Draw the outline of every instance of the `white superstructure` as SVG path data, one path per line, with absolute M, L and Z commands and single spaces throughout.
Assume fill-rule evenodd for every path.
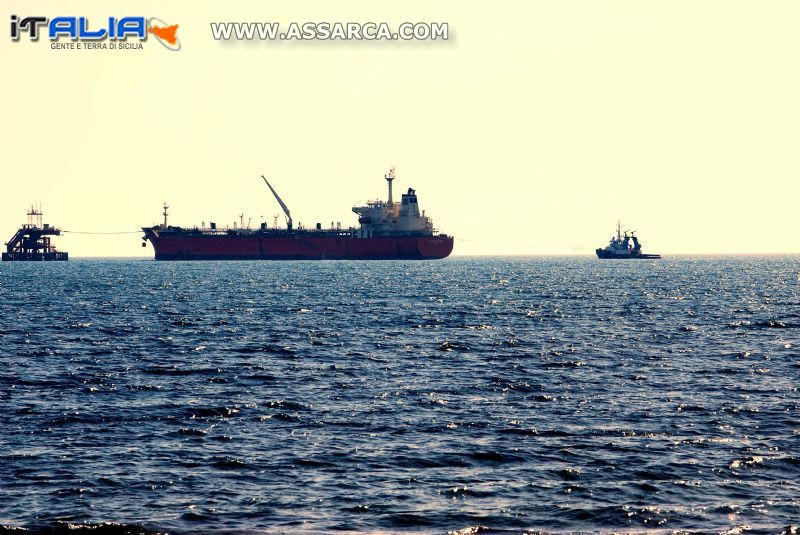
M 388 183 L 388 200 L 384 202 L 379 200 L 368 202 L 366 206 L 353 207 L 352 211 L 359 215 L 360 228 L 358 232 L 359 237 L 400 236 L 406 235 L 421 236 L 430 236 L 434 234 L 433 222 L 419 208 L 417 196 L 414 189 L 408 188 L 407 193 L 402 194 L 400 202 L 394 202 L 392 195 L 392 183 L 395 178 L 395 171 L 393 167 L 385 177 Z

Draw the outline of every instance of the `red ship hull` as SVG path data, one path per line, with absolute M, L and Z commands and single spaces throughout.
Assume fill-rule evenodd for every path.
M 349 236 L 316 236 L 304 234 L 281 236 L 261 236 L 256 233 L 248 235 L 218 235 L 196 234 L 176 235 L 168 231 L 162 235 L 158 228 L 145 228 L 145 235 L 154 247 L 156 260 L 385 260 L 394 259 L 411 260 L 440 259 L 449 256 L 453 248 L 453 238 L 449 236 L 393 237 L 360 238 Z

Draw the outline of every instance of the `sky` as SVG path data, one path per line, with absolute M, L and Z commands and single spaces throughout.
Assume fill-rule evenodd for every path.
M 597 0 L 477 2 L 271 2 L 147 1 L 21 2 L 3 1 L 3 17 L 80 15 L 98 23 L 110 16 L 143 15 L 179 25 L 180 52 L 169 51 L 150 36 L 142 50 L 52 50 L 47 39 L 11 41 L 7 23 L 0 24 L 0 57 L 6 74 L 0 92 L 4 106 L 0 138 L 0 232 L 11 238 L 32 202 L 42 204 L 46 222 L 74 232 L 133 232 L 119 235 L 65 234 L 56 243 L 73 256 L 152 256 L 152 247 L 142 248 L 138 228 L 160 222 L 163 202 L 169 203 L 170 224 L 191 226 L 210 221 L 232 225 L 241 212 L 255 225 L 263 219 L 269 223 L 281 211 L 259 176 L 266 175 L 289 206 L 295 222 L 358 225 L 351 207 L 386 195 L 385 171 L 396 165 L 395 191 L 416 188 L 421 206 L 441 231 L 456 237 L 454 255 L 531 254 L 589 254 L 607 243 L 619 218 L 625 227 L 637 230 L 646 252 L 667 254 L 800 253 L 797 204 L 800 198 L 800 2 Z M 280 22 L 448 22 L 449 40 L 427 42 L 222 42 L 213 40 L 209 23 L 229 21 Z

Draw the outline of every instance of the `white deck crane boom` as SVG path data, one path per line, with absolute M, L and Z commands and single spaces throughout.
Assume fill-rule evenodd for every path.
M 286 217 L 287 229 L 292 230 L 292 220 L 289 209 L 279 196 L 272 186 L 270 184 L 264 175 L 262 175 L 262 178 L 271 191 L 284 212 Z

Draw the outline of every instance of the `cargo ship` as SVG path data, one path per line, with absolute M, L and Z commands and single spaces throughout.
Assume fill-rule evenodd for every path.
M 608 245 L 604 248 L 600 248 L 596 249 L 596 253 L 599 259 L 659 259 L 662 257 L 658 254 L 646 254 L 642 252 L 641 244 L 635 235 L 635 231 L 622 231 L 620 222 L 618 220 L 616 236 L 612 236 Z
M 419 209 L 418 198 L 414 189 L 410 188 L 402 194 L 399 202 L 393 201 L 392 189 L 395 173 L 393 167 L 384 177 L 388 184 L 388 201 L 368 201 L 365 206 L 352 207 L 352 211 L 358 215 L 358 227 L 341 228 L 340 223 L 324 229 L 319 222 L 312 228 L 294 227 L 291 212 L 267 179 L 262 175 L 264 181 L 285 214 L 286 228 L 277 228 L 277 215 L 272 228 L 263 223 L 257 228 L 245 227 L 244 217 L 240 215 L 240 225 L 232 228 L 219 228 L 214 222 L 198 227 L 181 227 L 168 225 L 168 206 L 164 203 L 163 224 L 141 228 L 144 232 L 142 246 L 146 247 L 148 241 L 153 245 L 156 260 L 414 260 L 441 259 L 449 256 L 453 248 L 453 237 L 438 232 L 433 226 L 432 220 Z

